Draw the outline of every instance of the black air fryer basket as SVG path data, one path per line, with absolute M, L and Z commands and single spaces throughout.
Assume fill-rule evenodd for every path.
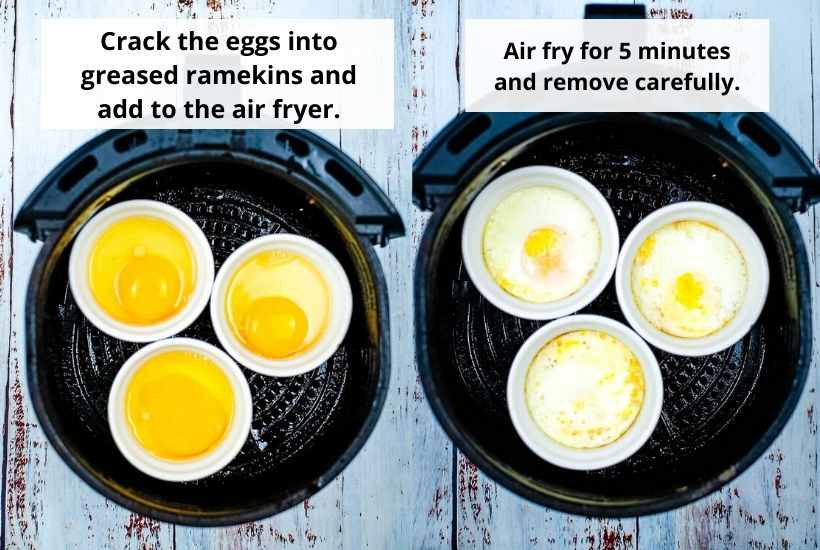
M 198 525 L 234 524 L 271 515 L 300 502 L 330 482 L 353 458 L 372 431 L 384 403 L 389 376 L 388 302 L 383 274 L 372 246 L 404 234 L 399 214 L 369 176 L 334 146 L 305 131 L 109 131 L 78 149 L 45 178 L 21 208 L 14 227 L 45 243 L 32 273 L 26 309 L 27 373 L 31 397 L 39 422 L 56 451 L 78 475 L 105 496 L 137 512 L 163 520 Z M 254 237 L 280 232 L 300 234 L 320 242 L 340 260 L 350 279 L 354 300 L 352 322 L 342 346 L 323 366 L 307 374 L 289 378 L 267 377 L 245 369 L 253 397 L 254 413 L 251 431 L 240 455 L 223 470 L 203 480 L 187 483 L 164 482 L 144 475 L 130 465 L 114 446 L 105 415 L 109 388 L 121 364 L 141 346 L 117 340 L 95 329 L 78 310 L 67 284 L 67 264 L 72 241 L 83 223 L 107 204 L 137 198 L 161 200 L 186 212 L 203 230 L 211 245 L 217 268 L 238 247 Z M 206 309 L 200 318 L 181 334 L 218 345 Z
M 810 365 L 812 339 L 811 282 L 805 248 L 792 212 L 805 210 L 820 194 L 820 178 L 808 158 L 785 132 L 765 114 L 497 113 L 460 115 L 429 144 L 414 165 L 414 197 L 419 207 L 434 211 L 421 244 L 416 267 L 416 332 L 420 378 L 434 414 L 462 452 L 495 480 L 523 497 L 559 510 L 593 516 L 630 516 L 669 510 L 712 492 L 741 473 L 769 447 L 789 419 L 801 394 Z M 733 210 L 751 225 L 763 242 L 772 274 L 766 308 L 750 333 L 732 348 L 710 356 L 691 358 L 674 356 L 655 349 L 665 381 L 662 417 L 652 437 L 640 451 L 619 465 L 587 472 L 557 468 L 541 460 L 520 441 L 507 414 L 505 391 L 507 373 L 520 344 L 542 324 L 502 313 L 480 295 L 462 266 L 461 229 L 468 206 L 481 189 L 500 174 L 528 165 L 554 165 L 576 172 L 594 184 L 612 205 L 622 240 L 643 217 L 666 204 L 691 200 L 712 202 Z M 581 312 L 600 314 L 624 322 L 611 282 L 602 295 Z

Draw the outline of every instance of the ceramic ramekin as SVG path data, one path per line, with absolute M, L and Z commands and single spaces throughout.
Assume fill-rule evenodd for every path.
M 69 261 L 69 283 L 72 294 L 80 310 L 91 323 L 105 333 L 121 340 L 136 342 L 149 342 L 173 336 L 191 325 L 206 307 L 209 298 L 214 277 L 214 261 L 208 240 L 197 224 L 183 212 L 165 203 L 149 200 L 130 200 L 105 208 L 87 222 L 77 236 L 72 248 Z M 125 218 L 139 215 L 155 217 L 170 223 L 183 234 L 191 247 L 196 267 L 196 279 L 195 286 L 187 304 L 170 319 L 151 325 L 131 325 L 113 318 L 105 312 L 92 295 L 88 282 L 89 257 L 98 236 L 111 224 Z
M 490 182 L 474 200 L 467 213 L 462 232 L 462 253 L 465 267 L 471 279 L 483 296 L 502 311 L 526 319 L 542 320 L 558 318 L 575 312 L 589 304 L 603 291 L 613 274 L 618 256 L 619 236 L 615 217 L 606 199 L 589 181 L 574 173 L 557 167 L 543 166 L 530 166 L 511 171 Z M 535 303 L 521 299 L 507 292 L 496 283 L 486 266 L 483 255 L 483 242 L 484 228 L 493 210 L 506 196 L 518 190 L 538 186 L 552 187 L 572 193 L 584 203 L 596 219 L 599 228 L 601 241 L 601 253 L 594 271 L 584 286 L 571 295 L 553 302 Z
M 574 470 L 589 470 L 603 468 L 625 460 L 643 446 L 654 430 L 660 417 L 663 397 L 663 381 L 657 361 L 648 345 L 633 331 L 623 324 L 604 317 L 593 315 L 575 315 L 553 321 L 542 327 L 526 340 L 513 360 L 507 383 L 507 405 L 514 427 L 525 444 L 542 459 L 555 465 Z M 604 446 L 591 449 L 577 449 L 566 446 L 551 438 L 539 428 L 532 418 L 526 403 L 525 390 L 526 375 L 534 358 L 544 345 L 560 335 L 577 330 L 596 330 L 605 332 L 622 342 L 635 354 L 641 366 L 644 377 L 644 398 L 640 412 L 631 426 L 620 438 Z
M 162 480 L 180 482 L 201 479 L 220 470 L 233 460 L 242 448 L 250 431 L 252 416 L 252 398 L 247 381 L 238 366 L 226 353 L 214 346 L 198 340 L 186 338 L 173 338 L 150 344 L 142 348 L 127 360 L 116 375 L 109 394 L 108 409 L 109 426 L 116 445 L 128 461 L 143 473 Z M 212 360 L 225 373 L 232 387 L 234 398 L 234 414 L 227 433 L 215 449 L 201 457 L 186 461 L 170 461 L 161 459 L 151 454 L 141 446 L 131 431 L 126 414 L 126 396 L 128 384 L 136 371 L 151 357 L 168 351 L 190 351 L 202 354 Z
M 342 266 L 332 253 L 315 241 L 297 235 L 281 233 L 257 238 L 245 244 L 232 253 L 221 267 L 214 282 L 210 306 L 211 320 L 218 339 L 227 352 L 238 362 L 248 368 L 265 375 L 282 377 L 299 375 L 319 367 L 333 355 L 342 342 L 348 330 L 352 313 L 352 292 L 348 278 Z M 230 327 L 225 313 L 226 295 L 232 275 L 245 261 L 262 252 L 270 250 L 280 250 L 301 254 L 313 263 L 324 276 L 330 291 L 330 316 L 324 333 L 311 347 L 296 356 L 280 359 L 267 358 L 249 351 L 237 338 Z
M 714 353 L 732 346 L 747 334 L 760 315 L 765 304 L 769 286 L 769 269 L 765 251 L 758 237 L 749 225 L 733 212 L 714 204 L 702 202 L 681 202 L 661 208 L 646 217 L 634 228 L 625 241 L 618 262 L 615 279 L 615 287 L 622 312 L 632 327 L 653 346 L 674 354 L 684 356 L 700 356 Z M 660 228 L 675 221 L 699 221 L 715 226 L 727 234 L 739 248 L 746 261 L 748 275 L 746 297 L 735 317 L 725 326 L 716 332 L 701 338 L 686 338 L 673 336 L 663 332 L 650 323 L 639 310 L 635 302 L 631 284 L 631 272 L 637 250 L 647 237 Z M 696 254 L 694 250 L 680 252 Z

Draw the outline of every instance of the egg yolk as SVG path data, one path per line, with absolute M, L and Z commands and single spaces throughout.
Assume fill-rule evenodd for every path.
M 590 278 L 599 260 L 601 251 L 601 235 L 595 216 L 575 194 L 544 184 L 517 190 L 506 196 L 492 209 L 482 230 L 481 249 L 485 267 L 496 284 L 509 294 L 519 299 L 534 303 L 546 303 L 564 299 L 581 289 Z
M 145 361 L 133 375 L 126 390 L 126 415 L 131 430 L 138 443 L 147 451 L 160 459 L 176 461 L 190 460 L 212 451 L 222 440 L 232 421 L 234 405 L 234 396 L 229 380 L 222 370 L 209 358 L 199 353 L 186 351 L 168 351 L 156 355 Z
M 687 309 L 693 309 L 701 307 L 701 299 L 704 293 L 704 285 L 693 273 L 684 273 L 676 278 L 675 289 L 675 297 L 677 302 Z
M 182 233 L 171 224 L 158 218 L 140 215 L 126 218 L 113 223 L 103 231 L 94 244 L 89 258 L 88 281 L 93 296 L 102 309 L 113 318 L 125 323 L 135 325 L 152 325 L 171 318 L 185 306 L 194 288 L 196 272 L 194 258 L 190 245 Z
M 551 228 L 540 228 L 531 232 L 527 237 L 524 244 L 524 250 L 526 257 L 538 267 L 541 271 L 546 272 L 560 264 L 561 258 L 562 236 L 558 230 Z
M 266 358 L 280 359 L 297 355 L 309 349 L 319 338 L 324 331 L 329 317 L 330 307 L 330 295 L 327 283 L 318 268 L 307 258 L 299 254 L 280 250 L 263 252 L 251 258 L 236 270 L 229 283 L 226 295 L 226 315 L 230 328 L 237 339 L 252 352 Z
M 298 351 L 307 334 L 308 328 L 308 320 L 304 311 L 294 302 L 287 298 L 277 297 L 255 299 L 245 317 L 245 334 L 250 347 L 269 357 L 284 357 Z

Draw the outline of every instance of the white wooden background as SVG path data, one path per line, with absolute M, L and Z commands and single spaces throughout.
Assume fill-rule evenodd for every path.
M 0 411 L 4 411 L 1 547 L 34 549 L 157 548 L 204 549 L 318 548 L 374 549 L 435 548 L 713 548 L 792 549 L 818 546 L 816 371 L 811 372 L 805 395 L 781 437 L 756 465 L 720 492 L 675 512 L 640 519 L 596 520 L 556 513 L 527 502 L 498 487 L 457 452 L 435 422 L 424 399 L 413 362 L 412 267 L 426 217 L 411 205 L 411 163 L 422 147 L 460 108 L 459 30 L 469 17 L 580 17 L 583 2 L 569 0 L 0 0 L 0 357 L 7 359 L 8 369 L 0 371 Z M 13 213 L 34 186 L 59 160 L 92 135 L 84 131 L 42 131 L 38 121 L 40 17 L 235 17 L 390 17 L 396 22 L 396 124 L 394 130 L 325 132 L 383 185 L 405 219 L 409 235 L 379 252 L 390 288 L 393 339 L 391 392 L 378 426 L 361 453 L 336 481 L 310 500 L 269 520 L 223 529 L 195 529 L 156 522 L 133 514 L 97 495 L 68 470 L 47 443 L 30 406 L 26 387 L 21 316 L 28 277 L 38 247 L 10 231 Z M 813 0 L 658 0 L 647 3 L 652 17 L 769 17 L 772 35 L 772 114 L 818 163 L 820 156 L 820 2 Z M 816 213 L 799 217 L 812 258 L 817 254 Z

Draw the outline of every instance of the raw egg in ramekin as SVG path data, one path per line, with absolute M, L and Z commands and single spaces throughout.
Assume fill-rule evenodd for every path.
M 173 336 L 188 327 L 203 311 L 209 298 L 214 275 L 214 263 L 209 243 L 199 226 L 183 212 L 167 204 L 149 200 L 131 200 L 107 207 L 90 219 L 75 238 L 69 261 L 69 284 L 76 303 L 87 319 L 103 332 L 118 339 L 133 342 L 149 342 Z
M 521 318 L 541 320 L 557 318 L 574 312 L 586 306 L 602 292 L 614 272 L 618 254 L 619 237 L 615 217 L 606 199 L 591 183 L 577 174 L 560 168 L 547 166 L 530 166 L 508 172 L 489 183 L 474 200 L 467 213 L 462 232 L 462 251 L 465 267 L 472 281 L 484 297 L 501 310 Z
M 769 271 L 765 249 L 752 228 L 736 214 L 720 206 L 702 202 L 681 202 L 659 209 L 642 220 L 626 239 L 618 263 L 615 280 L 617 296 L 624 315 L 633 328 L 652 345 L 674 354 L 685 356 L 699 356 L 715 353 L 731 346 L 744 337 L 759 317 L 765 304 L 769 281 Z
M 202 341 L 185 338 L 171 338 L 147 345 L 130 357 L 118 371 L 109 394 L 108 409 L 109 425 L 116 445 L 129 462 L 142 472 L 162 480 L 180 482 L 200 479 L 216 472 L 231 462 L 242 448 L 250 431 L 252 416 L 252 400 L 247 381 L 236 363 L 223 351 Z
M 513 361 L 507 380 L 507 404 L 514 427 L 525 444 L 541 458 L 555 465 L 569 469 L 584 470 L 603 468 L 625 460 L 643 446 L 654 430 L 661 413 L 663 394 L 662 378 L 657 361 L 648 345 L 633 331 L 621 323 L 597 315 L 574 315 L 553 321 L 543 326 L 525 341 Z
M 314 240 L 291 234 L 274 234 L 255 239 L 245 244 L 232 253 L 219 270 L 214 283 L 210 306 L 212 323 L 220 343 L 240 364 L 259 373 L 272 376 L 294 376 L 310 371 L 327 361 L 341 344 L 349 327 L 352 313 L 352 292 L 348 278 L 342 266 L 332 253 Z

